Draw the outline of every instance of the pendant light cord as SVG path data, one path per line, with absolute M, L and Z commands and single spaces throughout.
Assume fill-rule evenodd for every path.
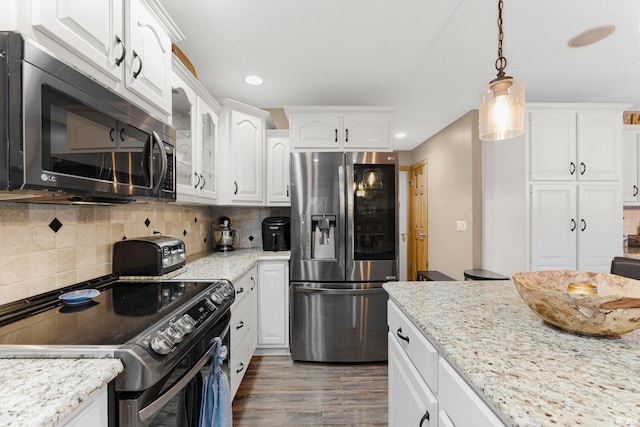
M 497 78 L 500 79 L 505 76 L 504 68 L 505 69 L 507 65 L 507 59 L 502 55 L 503 35 L 504 37 L 502 26 L 503 22 L 502 18 L 503 4 L 503 0 L 498 0 L 498 17 L 497 21 L 498 27 L 498 57 L 495 63 L 495 67 L 498 71 Z

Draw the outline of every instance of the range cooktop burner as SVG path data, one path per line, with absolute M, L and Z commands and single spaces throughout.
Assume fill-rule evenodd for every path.
M 210 287 L 213 293 L 205 298 L 212 313 L 226 302 L 223 298 L 216 298 L 217 304 L 211 300 L 215 287 L 220 287 L 219 282 L 130 282 L 115 280 L 109 280 L 101 284 L 90 282 L 79 284 L 77 288 L 87 285 L 100 291 L 98 296 L 82 304 L 68 305 L 59 300 L 56 292 L 10 304 L 0 307 L 0 344 L 49 345 L 72 345 L 76 346 L 89 345 L 116 346 L 127 343 L 146 330 L 161 322 Z

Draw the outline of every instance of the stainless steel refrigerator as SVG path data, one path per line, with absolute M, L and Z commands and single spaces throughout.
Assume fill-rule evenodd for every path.
M 398 197 L 398 171 L 396 154 L 391 152 L 364 152 L 360 153 L 314 152 L 312 153 L 291 153 L 291 259 L 290 263 L 291 351 L 293 360 L 333 362 L 366 362 L 387 360 L 387 295 L 382 286 L 384 282 L 397 280 L 398 272 Z

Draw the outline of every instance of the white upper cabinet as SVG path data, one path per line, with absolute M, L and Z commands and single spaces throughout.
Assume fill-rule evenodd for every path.
M 622 122 L 619 111 L 579 111 L 563 109 L 530 109 L 529 116 L 530 180 L 585 181 L 613 181 L 622 179 Z
M 220 150 L 221 154 L 219 200 L 219 204 L 252 205 L 262 206 L 265 202 L 264 193 L 265 128 L 267 118 L 271 116 L 266 111 L 231 100 L 225 99 L 220 101 L 223 108 L 220 118 Z
M 125 77 L 126 87 L 166 112 L 171 112 L 171 40 L 163 29 L 161 24 L 157 17 L 144 5 L 142 0 L 128 0 L 129 5 L 126 22 L 126 35 L 129 47 L 126 57 Z
M 173 62 L 172 85 L 172 124 L 176 130 L 176 164 L 177 202 L 210 205 L 216 202 L 218 195 L 218 118 L 221 107 L 209 94 L 178 59 L 174 57 Z
M 53 52 L 60 60 L 90 76 L 97 81 L 166 122 L 171 113 L 171 73 L 172 41 L 179 41 L 184 37 L 157 0 L 9 0 L 16 3 L 17 16 L 14 27 L 3 30 L 17 30 Z
M 292 151 L 391 151 L 391 128 L 394 109 L 379 107 L 350 107 L 328 106 L 289 106 L 284 108 L 289 118 L 291 143 Z
M 32 23 L 34 27 L 52 37 L 94 65 L 101 68 L 116 81 L 122 81 L 126 49 L 125 47 L 123 0 L 32 0 Z
M 626 205 L 636 205 L 640 201 L 639 190 L 639 186 L 638 177 L 639 179 L 638 168 L 639 162 L 638 162 L 640 138 L 640 130 L 640 126 L 626 126 L 623 132 L 623 200 Z
M 266 202 L 267 206 L 290 206 L 290 151 L 289 134 L 288 130 L 267 130 L 266 133 Z

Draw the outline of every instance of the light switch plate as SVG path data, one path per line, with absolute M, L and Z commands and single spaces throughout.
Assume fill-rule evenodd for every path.
M 456 227 L 457 231 L 466 232 L 467 230 L 467 221 L 465 220 L 458 220 L 456 224 Z

